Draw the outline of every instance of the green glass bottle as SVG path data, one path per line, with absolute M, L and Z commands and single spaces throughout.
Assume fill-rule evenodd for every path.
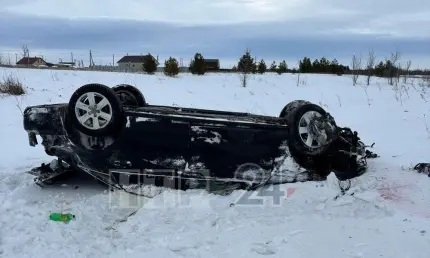
M 54 221 L 61 221 L 65 223 L 69 223 L 72 219 L 75 219 L 75 215 L 73 215 L 69 213 L 65 214 L 61 213 L 51 213 L 50 215 L 50 219 Z

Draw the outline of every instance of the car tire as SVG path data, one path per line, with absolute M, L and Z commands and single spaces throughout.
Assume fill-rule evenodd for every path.
M 279 116 L 280 117 L 287 117 L 287 114 L 289 114 L 293 111 L 299 106 L 306 104 L 312 104 L 311 102 L 304 100 L 294 100 L 287 104 L 282 110 Z
M 317 155 L 322 155 L 329 148 L 336 137 L 335 131 L 337 127 L 333 118 L 328 125 L 327 123 L 328 128 L 321 128 L 320 121 L 329 115 L 324 109 L 319 106 L 306 101 L 298 100 L 299 101 L 294 101 L 285 106 L 280 116 L 285 118 L 289 129 L 289 137 L 288 142 L 290 149 L 292 149 L 296 152 L 301 154 L 314 156 Z
M 110 87 L 100 84 L 87 84 L 77 89 L 72 95 L 69 101 L 68 108 L 68 116 L 73 126 L 79 131 L 89 136 L 100 137 L 108 137 L 112 135 L 116 135 L 118 131 L 122 129 L 125 124 L 125 118 L 122 105 L 116 93 Z M 104 106 L 100 106 L 94 105 L 90 106 L 91 103 L 99 104 L 103 102 Z
M 119 84 L 112 88 L 114 91 L 118 96 L 123 106 L 142 107 L 147 105 L 146 101 L 143 95 L 140 90 L 133 86 L 128 84 Z

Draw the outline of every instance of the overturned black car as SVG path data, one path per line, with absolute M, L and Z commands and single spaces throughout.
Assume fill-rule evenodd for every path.
M 76 90 L 71 97 L 69 103 L 26 107 L 24 114 L 24 128 L 28 133 L 31 147 L 37 144 L 37 134 L 41 137 L 45 151 L 49 155 L 59 157 L 55 167 L 44 165 L 37 170 L 35 181 L 39 183 L 49 183 L 58 175 L 72 171 L 83 171 L 109 185 L 118 186 L 126 177 L 127 182 L 132 182 L 162 178 L 183 182 L 204 180 L 242 183 L 248 186 L 260 186 L 267 183 L 274 173 L 280 174 L 279 170 L 286 157 L 290 157 L 300 166 L 310 173 L 324 178 L 333 171 L 340 180 L 350 179 L 364 173 L 367 166 L 366 159 L 373 155 L 360 140 L 357 134 L 350 129 L 337 126 L 332 116 L 319 106 L 303 100 L 292 101 L 283 108 L 278 117 L 265 116 L 245 113 L 166 106 L 149 105 L 140 91 L 131 85 L 118 85 L 112 88 L 99 84 L 87 84 Z

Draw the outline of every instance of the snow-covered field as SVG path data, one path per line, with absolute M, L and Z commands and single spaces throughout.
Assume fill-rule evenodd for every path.
M 16 74 L 28 89 L 26 97 L 0 97 L 0 257 L 206 257 L 258 257 L 265 254 L 274 257 L 316 257 L 320 258 L 349 257 L 428 258 L 430 251 L 430 177 L 409 170 L 416 162 L 430 162 L 430 104 L 426 102 L 430 96 L 420 90 L 417 80 L 399 84 L 396 90 L 384 80 L 373 78 L 370 87 L 364 87 L 364 78 L 360 78 L 361 85 L 353 87 L 351 77 L 328 75 L 301 75 L 298 87 L 296 75 L 257 75 L 251 79 L 247 88 L 242 88 L 237 74 L 213 74 L 200 77 L 185 74 L 173 79 L 160 75 L 151 76 L 135 74 L 14 69 L 6 69 L 0 72 Z M 285 104 L 296 99 L 305 99 L 321 105 L 334 116 L 338 124 L 356 129 L 366 144 L 376 143 L 374 151 L 382 157 L 369 161 L 369 173 L 353 180 L 351 190 L 345 195 L 335 199 L 340 192 L 336 178 L 330 175 L 327 181 L 286 184 L 279 186 L 285 195 L 279 205 L 271 203 L 268 197 L 262 205 L 243 205 L 235 203 L 245 192 L 236 191 L 226 196 L 211 194 L 204 190 L 180 191 L 169 189 L 152 189 L 156 197 L 138 199 L 117 192 L 112 194 L 94 181 L 71 180 L 66 184 L 42 189 L 33 183 L 31 176 L 23 172 L 52 159 L 43 152 L 42 146 L 30 147 L 22 123 L 21 109 L 29 105 L 66 102 L 76 88 L 91 81 L 113 86 L 122 83 L 136 85 L 151 104 L 171 105 L 240 111 L 277 116 Z M 70 212 L 76 215 L 76 220 L 66 224 L 48 221 L 49 212 Z M 128 203 L 131 207 L 117 206 L 117 197 L 128 198 L 120 203 Z M 126 220 L 128 214 L 139 208 L 138 212 Z

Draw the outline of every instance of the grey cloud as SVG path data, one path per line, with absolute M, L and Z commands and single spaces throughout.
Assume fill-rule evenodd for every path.
M 354 18 L 343 22 L 334 18 L 321 22 L 316 18 L 303 21 L 285 21 L 266 23 L 247 23 L 226 25 L 182 26 L 167 23 L 124 20 L 93 19 L 89 20 L 71 20 L 0 13 L 0 34 L 1 44 L 6 47 L 17 48 L 22 44 L 28 44 L 31 48 L 40 49 L 63 49 L 68 52 L 70 49 L 86 51 L 90 49 L 105 53 L 144 53 L 149 52 L 162 55 L 172 55 L 191 56 L 198 50 L 206 55 L 229 59 L 234 59 L 247 47 L 260 57 L 279 59 L 277 58 L 296 59 L 304 56 L 317 57 L 325 56 L 340 59 L 350 56 L 355 53 L 366 53 L 371 47 L 380 55 L 387 55 L 392 51 L 399 50 L 410 56 L 430 56 L 429 39 L 408 37 L 400 38 L 394 38 L 387 34 L 361 35 L 343 32 L 355 24 Z

